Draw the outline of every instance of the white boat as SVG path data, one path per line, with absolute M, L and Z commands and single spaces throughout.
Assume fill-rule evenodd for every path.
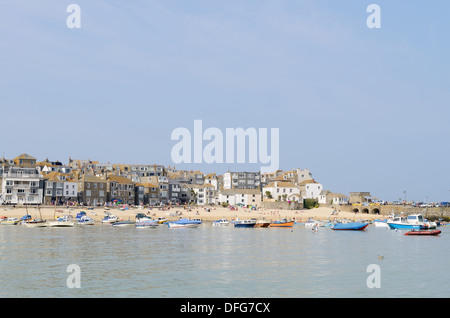
M 167 223 L 169 228 L 195 228 L 202 224 L 202 221 L 197 219 L 196 220 L 192 220 L 185 218 L 180 218 L 179 220 Z
M 227 226 L 231 223 L 227 220 L 225 219 L 222 219 L 214 221 L 212 223 L 213 226 Z
M 129 227 L 133 226 L 133 227 L 135 226 L 135 222 L 128 220 L 124 220 L 126 221 L 118 221 L 111 223 L 111 226 L 116 227 Z
M 385 228 L 389 228 L 388 223 L 387 225 L 387 220 L 378 220 L 378 219 L 373 221 L 373 225 L 376 227 Z
M 77 224 L 82 225 L 95 225 L 95 220 L 92 218 L 86 215 L 82 216 L 77 222 Z
M 47 226 L 50 227 L 74 227 L 75 223 L 76 223 L 72 218 L 71 216 L 66 215 L 54 221 L 51 221 L 47 222 Z
M 310 219 L 304 223 L 305 227 L 311 228 L 313 227 L 320 226 L 320 222 Z
M 27 227 L 46 227 L 48 226 L 46 220 L 38 219 L 31 219 L 29 220 L 23 221 L 22 224 L 23 225 Z
M 156 228 L 158 225 L 158 221 L 156 220 L 154 220 L 150 217 L 142 213 L 137 213 L 135 219 L 135 224 L 136 228 Z
M 7 218 L 8 219 L 2 221 L 1 224 L 4 225 L 16 225 L 21 221 L 17 218 L 13 217 L 11 217 Z
M 116 222 L 119 221 L 118 217 L 115 215 L 107 215 L 102 219 L 102 223 L 104 223 L 111 224 Z
M 147 228 L 154 228 L 158 227 L 159 224 L 154 220 L 143 220 L 135 223 L 135 227 L 140 229 Z

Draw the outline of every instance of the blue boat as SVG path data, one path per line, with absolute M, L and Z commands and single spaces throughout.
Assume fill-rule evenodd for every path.
M 428 222 L 424 219 L 422 215 L 418 214 L 413 214 L 406 217 L 401 215 L 402 216 L 396 216 L 391 220 L 387 221 L 387 225 L 388 225 L 390 229 L 401 230 L 417 230 L 432 229 L 436 228 L 436 223 Z
M 251 219 L 249 220 L 237 220 L 233 221 L 234 227 L 240 227 L 251 228 L 255 227 L 257 220 L 255 219 Z
M 348 223 L 336 223 L 333 227 L 332 225 L 331 229 L 336 230 L 357 230 L 361 231 L 365 229 L 368 225 L 368 223 L 358 222 L 352 222 Z

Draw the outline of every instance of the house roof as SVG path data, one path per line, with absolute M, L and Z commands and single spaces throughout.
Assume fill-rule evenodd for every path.
M 262 188 L 270 188 L 274 187 L 283 188 L 289 187 L 292 188 L 296 188 L 297 186 L 293 183 L 290 181 L 276 181 L 277 185 L 275 187 L 275 182 L 271 182 Z
M 91 174 L 85 174 L 80 177 L 79 181 L 88 182 L 105 182 L 107 181 L 103 180 L 102 179 Z
M 304 185 L 312 183 L 319 183 L 313 179 L 307 179 L 309 180 L 305 180 L 299 183 L 299 185 Z
M 37 159 L 25 153 L 23 154 L 22 154 L 18 156 L 15 158 L 14 159 L 14 160 L 19 159 L 28 159 L 35 160 Z
M 111 175 L 112 176 L 108 176 L 107 181 L 111 181 L 119 183 L 130 184 L 136 184 L 132 180 L 126 177 L 121 176 Z

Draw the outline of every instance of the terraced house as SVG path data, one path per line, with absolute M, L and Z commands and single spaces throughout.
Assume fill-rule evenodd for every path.
M 83 174 L 78 181 L 78 202 L 90 206 L 96 206 L 103 205 L 107 200 L 107 192 L 106 194 L 107 186 L 107 182 L 100 178 L 90 174 Z
M 54 171 L 45 175 L 44 177 L 45 183 L 43 204 L 53 204 L 55 201 L 58 204 L 62 204 L 66 203 L 70 201 L 76 201 L 78 198 L 78 182 L 74 178 L 73 174 L 65 174 Z
M 116 200 L 124 204 L 128 204 L 133 205 L 135 204 L 135 183 L 130 179 L 126 177 L 120 176 L 111 175 L 106 178 L 107 186 L 107 192 L 108 196 L 107 197 L 108 201 L 112 201 Z

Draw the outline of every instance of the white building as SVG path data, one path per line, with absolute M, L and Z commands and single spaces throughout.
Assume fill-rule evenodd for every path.
M 305 193 L 303 197 L 306 199 L 319 199 L 320 194 L 323 188 L 323 187 L 320 183 L 314 182 L 316 183 L 306 183 L 305 186 Z
M 191 185 L 191 189 L 193 190 L 196 195 L 196 202 L 199 206 L 200 205 L 216 204 L 217 199 L 216 196 L 216 192 L 215 187 L 211 184 L 205 184 L 201 185 Z
M 226 204 L 234 206 L 238 205 L 247 206 L 251 205 L 257 206 L 261 206 L 261 192 L 257 189 L 225 189 L 220 192 L 218 196 L 218 202 L 216 203 L 222 204 Z
M 274 199 L 280 201 L 289 201 L 288 197 L 290 197 L 291 201 L 299 201 L 296 198 L 300 197 L 300 188 L 293 183 L 289 181 L 276 181 L 270 183 L 264 187 L 262 191 L 264 199 Z M 299 196 L 292 196 L 296 194 Z
M 28 168 L 12 166 L 8 169 L 2 170 L 1 187 L 1 195 L 0 202 L 14 204 L 41 204 L 43 197 L 43 178 L 36 168 Z

